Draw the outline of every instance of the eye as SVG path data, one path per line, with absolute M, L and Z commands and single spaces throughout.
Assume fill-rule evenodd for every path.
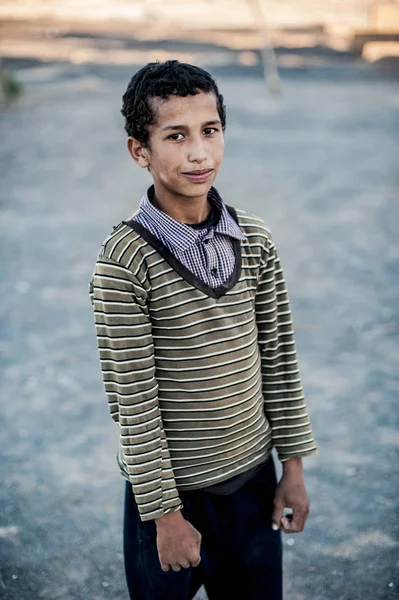
M 179 141 L 179 139 L 183 139 L 178 137 L 179 136 L 183 136 L 183 134 L 179 133 L 175 133 L 168 136 L 169 137 L 166 139 L 170 139 L 174 141 Z
M 204 133 L 207 135 L 211 135 L 215 132 L 219 130 L 218 129 L 210 127 L 204 129 Z

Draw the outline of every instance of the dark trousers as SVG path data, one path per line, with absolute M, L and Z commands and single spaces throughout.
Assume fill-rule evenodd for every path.
M 156 545 L 156 526 L 154 521 L 141 522 L 130 483 L 126 481 L 124 523 L 124 553 L 126 578 L 131 600 L 191 600 L 203 583 L 210 600 L 282 600 L 282 549 L 281 532 L 272 530 L 271 519 L 276 482 L 275 466 L 271 456 L 260 471 L 249 481 L 234 493 L 222 496 L 196 490 L 179 492 L 184 505 L 182 514 L 202 534 L 201 561 L 198 567 L 192 567 L 175 572 L 171 570 L 164 572 L 160 566 Z

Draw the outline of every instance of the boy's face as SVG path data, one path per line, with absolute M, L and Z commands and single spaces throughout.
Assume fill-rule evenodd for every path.
M 215 179 L 222 161 L 224 149 L 224 137 L 214 94 L 201 92 L 193 96 L 182 97 L 173 95 L 164 100 L 158 97 L 151 100 L 156 119 L 149 129 L 150 138 L 148 147 L 144 147 L 136 140 L 129 138 L 128 147 L 133 158 L 140 166 L 149 168 L 154 181 L 156 194 L 165 194 L 169 197 L 205 198 Z

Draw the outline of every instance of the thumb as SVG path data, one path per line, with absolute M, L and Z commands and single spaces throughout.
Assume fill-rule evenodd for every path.
M 284 502 L 279 498 L 275 498 L 274 505 L 274 507 L 272 515 L 272 529 L 277 531 L 280 527 L 280 523 L 283 515 L 284 507 Z

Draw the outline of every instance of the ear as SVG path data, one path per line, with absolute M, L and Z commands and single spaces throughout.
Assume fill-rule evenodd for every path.
M 141 144 L 141 142 L 134 138 L 129 136 L 126 143 L 128 151 L 131 156 L 137 165 L 143 168 L 147 168 L 149 165 L 149 150 Z

